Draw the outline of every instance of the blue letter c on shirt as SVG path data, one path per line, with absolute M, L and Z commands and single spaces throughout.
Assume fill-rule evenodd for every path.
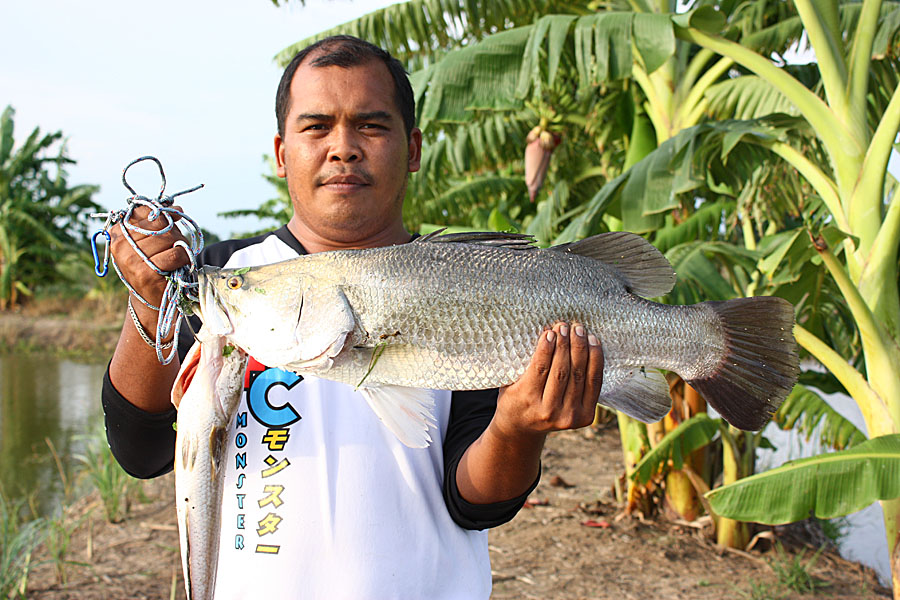
M 253 380 L 248 393 L 248 404 L 250 412 L 257 421 L 268 427 L 284 427 L 300 420 L 301 416 L 289 403 L 277 408 L 270 405 L 267 398 L 270 390 L 276 386 L 281 386 L 289 390 L 302 380 L 302 377 L 290 372 L 281 369 L 269 368 L 262 372 Z

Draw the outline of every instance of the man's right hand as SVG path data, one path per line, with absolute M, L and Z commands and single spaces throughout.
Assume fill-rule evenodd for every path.
M 123 234 L 123 224 L 119 223 L 110 229 L 110 251 L 121 273 L 136 292 L 149 302 L 158 306 L 166 285 L 166 279 L 152 270 L 134 250 Z M 169 232 L 155 236 L 142 234 L 132 230 L 128 232 L 142 252 L 162 271 L 173 271 L 191 262 L 184 249 L 174 245 L 176 241 L 187 241 L 176 225 Z M 161 213 L 154 221 L 148 220 L 151 209 L 145 206 L 137 206 L 132 213 L 132 218 L 129 223 L 142 229 L 158 231 L 163 229 L 168 221 Z M 140 301 L 132 303 L 137 311 Z M 179 217 L 170 213 L 171 217 L 177 221 Z M 174 205 L 174 209 L 181 211 L 180 207 Z
M 150 412 L 162 412 L 171 408 L 169 394 L 179 366 L 178 359 L 165 366 L 159 363 L 155 349 L 149 346 L 140 336 L 130 314 L 126 311 L 122 332 L 110 364 L 110 380 L 119 393 L 137 407 Z M 158 307 L 167 283 L 165 278 L 149 267 L 124 237 L 120 223 L 110 229 L 110 251 L 121 274 L 136 292 L 148 302 Z M 175 225 L 166 233 L 154 236 L 142 234 L 132 230 L 128 232 L 140 250 L 162 271 L 173 271 L 188 264 L 190 260 L 184 248 L 173 246 L 177 240 L 188 242 Z M 155 339 L 159 313 L 133 297 L 131 303 L 143 328 L 151 339 Z M 134 210 L 129 223 L 146 230 L 158 231 L 165 228 L 167 221 L 161 214 L 156 220 L 149 220 L 150 208 L 138 205 Z

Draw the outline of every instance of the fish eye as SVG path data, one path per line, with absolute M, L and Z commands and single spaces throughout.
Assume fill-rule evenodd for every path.
M 243 278 L 240 276 L 232 276 L 227 280 L 226 284 L 229 289 L 234 290 L 240 289 L 243 283 Z

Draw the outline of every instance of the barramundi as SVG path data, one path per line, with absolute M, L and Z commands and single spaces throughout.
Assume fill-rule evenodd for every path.
M 541 332 L 558 321 L 579 322 L 600 339 L 605 360 L 600 403 L 646 422 L 660 420 L 672 405 L 662 370 L 674 371 L 695 388 L 729 423 L 746 430 L 762 429 L 793 387 L 798 373 L 791 303 L 776 297 L 744 298 L 691 305 L 667 305 L 647 300 L 670 292 L 676 276 L 668 260 L 642 237 L 626 232 L 613 232 L 550 248 L 537 248 L 526 235 L 493 233 L 429 234 L 404 245 L 317 253 L 263 266 L 232 269 L 205 267 L 199 270 L 199 313 L 210 332 L 224 337 L 265 365 L 356 385 L 383 422 L 407 445 L 424 446 L 430 442 L 429 423 L 433 422 L 431 396 L 419 388 L 462 390 L 493 388 L 513 383 L 525 371 Z
M 247 358 L 242 351 L 226 344 L 226 338 L 219 336 L 208 336 L 202 328 L 197 340 L 186 356 L 172 389 L 172 401 L 178 410 L 174 469 L 176 481 L 176 508 L 186 593 L 189 600 L 207 600 L 213 597 L 218 561 L 220 526 L 228 427 L 239 404 Z

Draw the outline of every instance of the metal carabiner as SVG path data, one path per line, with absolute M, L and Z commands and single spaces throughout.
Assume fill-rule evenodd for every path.
M 104 277 L 108 274 L 109 256 L 109 251 L 111 236 L 105 228 L 96 232 L 95 232 L 91 238 L 91 247 L 94 261 L 95 273 L 98 277 Z M 105 235 L 106 241 L 102 266 L 102 271 L 97 248 L 97 237 L 101 235 Z

